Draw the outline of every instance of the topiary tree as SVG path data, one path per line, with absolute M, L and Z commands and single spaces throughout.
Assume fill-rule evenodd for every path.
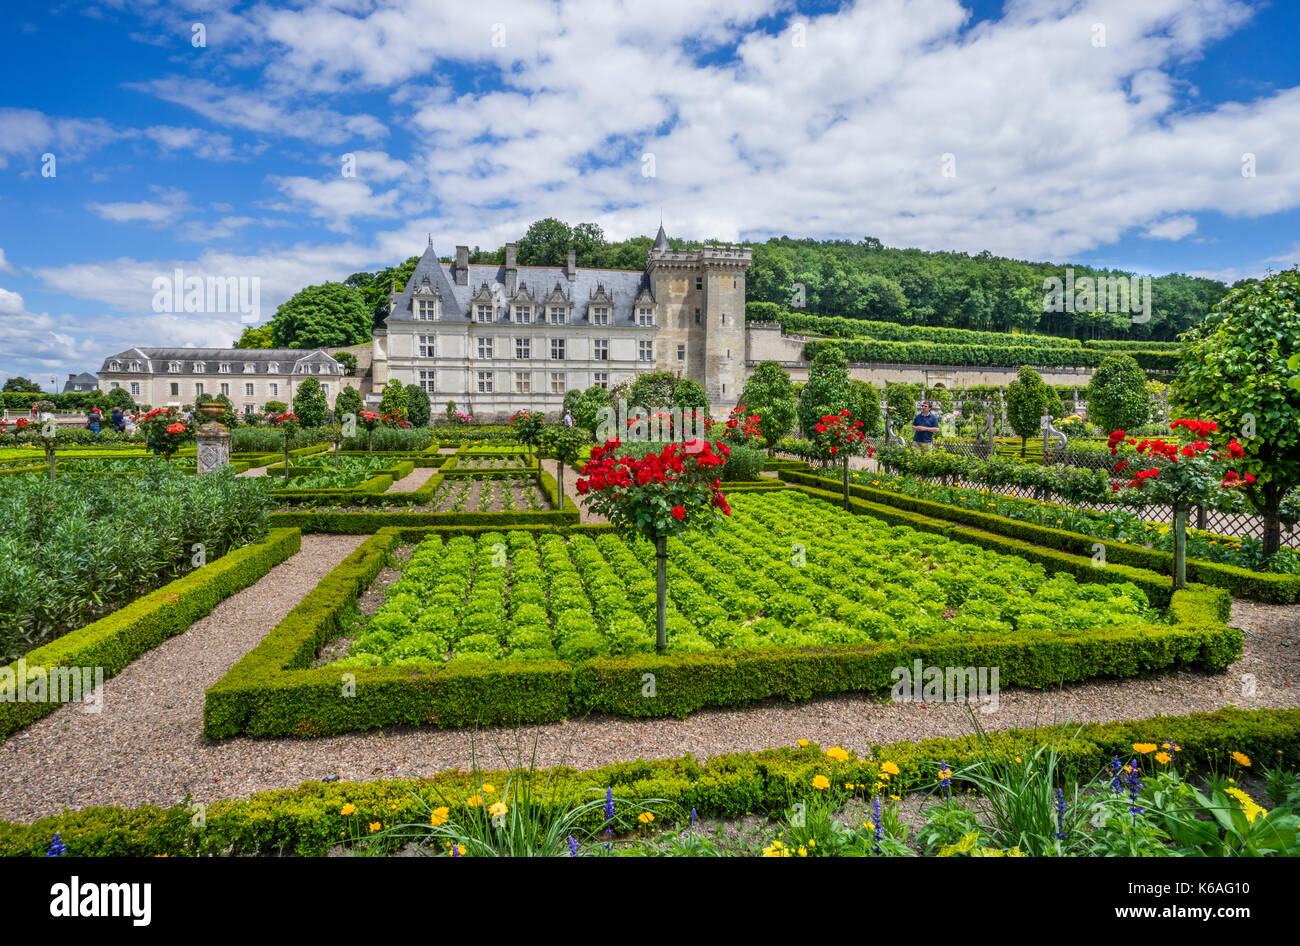
M 405 388 L 408 404 L 406 418 L 412 427 L 428 427 L 431 416 L 431 409 L 429 396 L 422 388 L 414 384 L 408 384 Z
M 319 381 L 314 377 L 308 376 L 299 382 L 293 398 L 293 413 L 301 424 L 308 427 L 319 427 L 325 425 L 329 411 L 327 397 Z
M 1022 459 L 1025 455 L 1028 436 L 1033 436 L 1042 429 L 1042 418 L 1048 407 L 1048 389 L 1041 377 L 1032 367 L 1025 365 L 1019 369 L 1016 380 L 1007 386 L 1006 405 L 1008 422 L 1017 435 L 1022 437 Z
M 883 419 L 881 409 L 881 392 L 873 384 L 851 378 L 850 384 L 854 403 L 850 409 L 856 419 L 862 421 L 864 434 L 869 437 L 878 436 L 883 432 Z
M 348 385 L 343 387 L 335 399 L 335 414 L 340 419 L 350 413 L 358 416 L 365 406 L 362 397 L 357 389 Z M 268 401 L 267 410 L 270 411 L 270 405 Z
M 545 415 L 541 412 L 532 412 L 525 410 L 520 410 L 511 416 L 510 423 L 514 430 L 516 438 L 526 445 L 528 453 L 528 461 L 531 465 L 533 450 L 541 441 L 545 424 Z
M 821 418 L 851 408 L 852 394 L 849 383 L 847 356 L 839 345 L 822 345 L 817 347 L 809 370 L 809 379 L 800 393 L 797 413 L 800 427 L 805 437 L 809 436 Z
M 600 423 L 600 410 L 611 406 L 612 402 L 610 393 L 607 389 L 597 386 L 592 386 L 583 391 L 573 389 L 566 393 L 563 403 L 563 410 L 571 413 L 576 426 L 594 435 Z
M 271 333 L 276 347 L 300 348 L 344 347 L 369 341 L 372 329 L 372 316 L 361 292 L 352 286 L 329 282 L 302 289 L 278 308 L 270 323 Z
M 379 409 L 380 415 L 387 415 L 400 411 L 403 417 L 408 416 L 409 408 L 409 400 L 406 388 L 397 379 L 391 379 L 385 386 L 382 393 Z
M 773 454 L 779 440 L 791 431 L 798 416 L 798 401 L 794 387 L 787 372 L 776 361 L 764 361 L 759 364 L 745 385 L 740 401 L 747 411 L 757 415 L 760 434 L 766 442 L 769 455 Z
M 1089 421 L 1106 431 L 1133 430 L 1147 423 L 1151 414 L 1151 406 L 1145 373 L 1131 356 L 1121 353 L 1107 356 L 1098 367 L 1089 384 L 1087 391 L 1087 411 Z
M 577 466 L 582 449 L 585 445 L 585 440 L 576 427 L 566 427 L 561 424 L 545 427 L 538 431 L 537 437 L 542 448 L 557 461 L 557 485 L 559 500 L 559 508 L 563 511 L 564 501 L 564 469 L 566 465 Z M 542 414 L 535 414 L 531 416 L 542 418 Z
M 671 407 L 689 409 L 708 409 L 708 401 L 705 389 L 699 382 L 688 378 L 679 378 L 673 388 Z
M 630 404 L 643 407 L 650 411 L 665 409 L 674 405 L 674 397 L 679 381 L 678 375 L 665 370 L 638 375 L 630 386 L 627 395 Z
M 119 408 L 124 411 L 134 410 L 136 405 L 129 393 L 122 387 L 111 389 L 108 393 L 106 399 L 108 408 Z
M 1287 360 L 1300 351 L 1300 269 L 1294 268 L 1236 288 L 1219 301 L 1205 321 L 1187 333 L 1172 390 L 1176 412 L 1216 421 L 1221 430 L 1235 434 L 1245 453 L 1236 465 L 1237 471 L 1255 478 L 1241 490 L 1264 522 L 1263 552 L 1271 557 L 1280 547 L 1281 506 L 1288 493 L 1300 485 L 1300 391 L 1291 386 Z

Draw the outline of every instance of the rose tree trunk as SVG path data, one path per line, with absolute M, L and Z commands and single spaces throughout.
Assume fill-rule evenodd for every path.
M 666 599 L 667 595 L 666 580 L 667 552 L 667 536 L 658 536 L 655 541 L 656 553 L 656 650 L 660 653 L 665 652 L 667 647 L 666 634 Z
M 1187 503 L 1177 503 L 1173 509 L 1174 514 L 1173 529 L 1174 551 L 1174 571 L 1173 580 L 1175 589 L 1182 589 L 1186 587 L 1186 550 L 1188 507 Z

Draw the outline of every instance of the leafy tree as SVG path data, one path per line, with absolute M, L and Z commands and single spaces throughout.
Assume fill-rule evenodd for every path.
M 265 413 L 272 415 L 277 415 L 285 413 L 289 406 L 284 402 L 277 400 L 269 400 L 263 405 Z
M 360 290 L 367 306 L 371 311 L 373 327 L 380 327 L 389 314 L 389 303 L 390 293 L 395 289 L 401 291 L 409 280 L 419 260 L 419 256 L 411 256 L 401 264 L 372 273 L 362 272 L 353 274 L 345 280 L 345 285 L 351 286 Z
M 414 384 L 409 384 L 404 388 L 407 396 L 408 407 L 406 416 L 409 423 L 414 427 L 428 427 L 431 416 L 431 408 L 429 396 L 422 388 Z
M 566 393 L 562 409 L 571 413 L 576 427 L 587 431 L 594 436 L 600 422 L 599 412 L 603 408 L 611 407 L 612 401 L 610 393 L 607 389 L 594 385 L 584 390 L 573 389 Z
M 849 383 L 847 358 L 843 350 L 837 345 L 822 345 L 817 349 L 809 369 L 809 380 L 800 393 L 797 411 L 800 427 L 805 436 L 809 436 L 822 417 L 851 407 L 852 395 Z
M 870 383 L 854 379 L 850 379 L 850 386 L 853 397 L 852 411 L 854 419 L 861 421 L 863 435 L 869 437 L 879 436 L 883 431 L 883 419 L 881 409 L 881 392 Z
M 262 326 L 248 326 L 244 328 L 239 339 L 235 341 L 232 347 L 238 349 L 269 349 L 275 347 L 273 335 L 269 324 Z
M 762 361 L 744 386 L 740 401 L 750 411 L 758 415 L 760 433 L 766 442 L 769 454 L 774 453 L 778 441 L 792 430 L 798 415 L 798 401 L 794 387 L 787 372 L 776 361 Z
M 917 402 L 921 397 L 922 385 L 897 382 L 887 382 L 884 391 L 885 410 L 894 433 L 906 440 L 912 439 L 909 431 L 917 410 Z
M 360 291 L 343 283 L 326 283 L 302 289 L 278 308 L 270 324 L 276 347 L 298 348 L 341 347 L 369 341 L 372 329 L 371 314 Z
M 304 427 L 320 427 L 325 425 L 329 409 L 327 397 L 321 384 L 315 377 L 309 376 L 299 382 L 293 398 L 293 413 Z
M 567 261 L 567 254 L 573 234 L 568 225 L 555 218 L 547 218 L 532 223 L 523 238 L 518 242 L 517 253 L 519 265 L 544 266 L 563 266 Z
M 1147 389 L 1147 378 L 1135 360 L 1127 354 L 1116 354 L 1105 357 L 1094 374 L 1087 389 L 1087 408 L 1089 421 L 1099 426 L 1107 433 L 1117 430 L 1133 430 L 1148 422 L 1151 412 L 1151 404 Z
M 335 403 L 335 414 L 339 419 L 349 413 L 359 415 L 364 407 L 364 402 L 358 390 L 350 385 L 344 385 L 337 396 Z
M 584 444 L 584 439 L 576 428 L 567 428 L 560 424 L 542 428 L 538 435 L 541 444 L 547 453 L 557 461 L 557 486 L 560 510 L 564 508 L 564 469 L 566 465 L 576 467 Z
M 693 379 L 685 378 L 680 378 L 673 387 L 672 400 L 671 406 L 675 408 L 708 408 L 708 403 L 707 395 L 702 385 Z
M 1025 454 L 1028 438 L 1041 431 L 1042 417 L 1048 406 L 1048 388 L 1038 373 L 1026 365 L 1019 369 L 1016 380 L 1008 384 L 1006 396 L 1007 419 L 1012 428 L 1022 439 L 1022 458 Z
M 573 227 L 569 247 L 575 251 L 576 263 L 579 267 L 606 268 L 609 264 L 609 248 L 601 227 L 594 223 L 580 223 Z
M 1217 304 L 1203 325 L 1189 331 L 1172 388 L 1175 403 L 1186 415 L 1216 422 L 1222 430 L 1236 435 L 1245 455 L 1234 466 L 1235 472 L 1254 475 L 1255 481 L 1244 489 L 1248 501 L 1264 520 L 1263 552 L 1271 556 L 1280 548 L 1280 511 L 1283 499 L 1300 484 L 1300 391 L 1290 385 L 1289 358 L 1300 349 L 1300 269 L 1292 268 L 1233 290 Z
M 633 405 L 639 406 L 651 411 L 664 410 L 674 405 L 674 399 L 679 379 L 675 373 L 668 371 L 644 373 L 636 377 L 628 391 L 628 401 Z
M 409 399 L 406 388 L 397 379 L 391 379 L 383 389 L 379 409 L 379 414 L 384 415 L 396 411 L 401 411 L 403 416 L 409 417 Z
M 543 412 L 522 410 L 515 413 L 510 420 L 510 424 L 514 429 L 516 438 L 527 446 L 528 460 L 531 464 L 533 450 L 541 441 L 545 426 L 545 416 Z
M 136 404 L 125 388 L 118 387 L 110 390 L 107 395 L 106 399 L 108 408 L 119 408 L 125 411 L 135 410 Z
M 338 351 L 331 356 L 343 367 L 345 376 L 355 376 L 358 363 L 356 355 L 348 351 Z
M 3 392 L 32 393 L 41 393 L 42 389 L 39 385 L 25 377 L 21 376 L 15 376 L 6 380 L 3 385 Z

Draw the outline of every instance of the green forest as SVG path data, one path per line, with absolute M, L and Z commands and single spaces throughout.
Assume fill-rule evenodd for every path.
M 805 315 L 1003 333 L 1030 333 L 1071 338 L 1170 341 L 1203 318 L 1230 287 L 1212 279 L 1173 274 L 1151 278 L 1152 303 L 1149 321 L 1134 321 L 1130 312 L 1106 312 L 1084 304 L 1064 307 L 1075 311 L 1045 311 L 1046 279 L 1066 280 L 1069 267 L 1075 283 L 1134 274 L 1079 265 L 1024 261 L 994 255 L 890 248 L 870 236 L 859 241 L 800 239 L 784 236 L 761 242 L 745 242 L 754 255 L 748 279 L 748 302 L 768 302 Z M 552 217 L 534 222 L 517 244 L 519 265 L 562 266 L 571 247 L 581 267 L 640 270 L 653 241 L 649 236 L 609 242 L 598 224 L 582 223 L 572 226 Z M 360 291 L 377 327 L 387 315 L 390 288 L 403 288 L 419 257 L 414 257 L 380 271 L 355 273 L 344 282 Z M 470 254 L 471 263 L 504 263 L 505 246 L 487 250 L 475 245 Z M 674 249 L 682 250 L 728 241 L 669 239 Z

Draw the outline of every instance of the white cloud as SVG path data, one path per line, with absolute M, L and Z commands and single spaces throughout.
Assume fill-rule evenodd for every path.
M 17 270 L 6 258 L 4 250 L 0 247 L 0 272 L 16 274 Z
M 142 134 L 166 153 L 188 151 L 203 159 L 218 161 L 232 160 L 235 156 L 232 139 L 228 135 L 191 127 L 165 126 L 153 126 L 143 129 Z
M 0 288 L 0 313 L 9 314 L 21 313 L 24 309 L 24 301 L 22 297 L 19 293 Z
M 142 223 L 150 225 L 161 225 L 170 223 L 180 218 L 190 208 L 186 193 L 174 189 L 154 187 L 159 199 L 152 201 L 98 203 L 94 202 L 86 204 L 87 209 L 106 220 L 117 223 Z
M 1174 216 L 1158 222 L 1148 227 L 1143 235 L 1147 239 L 1162 239 L 1176 241 L 1192 234 L 1197 230 L 1197 222 L 1195 218 L 1190 216 Z
M 349 219 L 354 216 L 393 217 L 398 215 L 397 205 L 399 191 L 394 189 L 381 193 L 373 193 L 370 187 L 355 178 L 341 178 L 325 181 L 304 177 L 274 177 L 270 179 L 293 203 L 276 209 L 304 208 L 312 217 L 327 221 L 328 229 L 346 233 L 350 228 Z

